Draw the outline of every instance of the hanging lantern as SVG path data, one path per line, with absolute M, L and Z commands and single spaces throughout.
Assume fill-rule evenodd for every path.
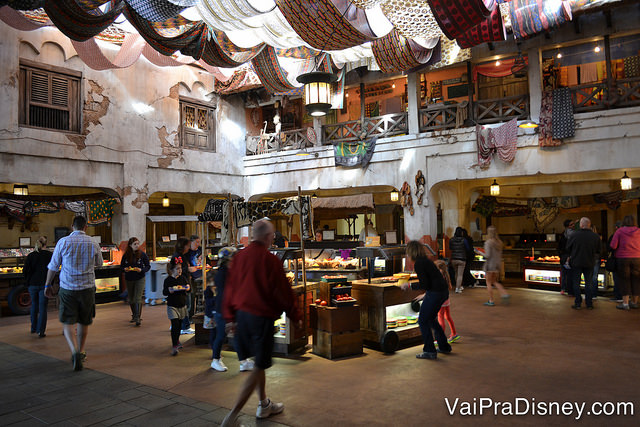
M 169 207 L 170 205 L 170 200 L 167 195 L 166 192 L 162 200 L 162 206 L 165 207 Z
M 390 198 L 392 202 L 397 202 L 399 199 L 399 192 L 395 190 L 392 190 L 390 194 Z
M 28 186 L 26 185 L 15 184 L 13 188 L 13 194 L 16 195 L 27 196 L 28 194 Z
M 312 116 L 320 117 L 326 115 L 331 108 L 332 84 L 337 81 L 337 76 L 331 73 L 318 71 L 315 71 L 298 76 L 297 80 L 304 85 L 305 106 L 308 113 Z
M 623 176 L 620 181 L 621 189 L 624 190 L 630 190 L 632 187 L 632 179 L 627 175 L 626 171 L 625 171 Z
M 490 192 L 491 196 L 498 196 L 500 193 L 500 186 L 496 181 L 494 178 L 494 180 L 490 187 Z

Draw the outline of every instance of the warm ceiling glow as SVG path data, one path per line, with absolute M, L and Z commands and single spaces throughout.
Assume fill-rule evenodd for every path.
M 626 171 L 625 171 L 623 176 L 620 181 L 621 189 L 624 190 L 630 190 L 632 187 L 632 179 L 627 175 Z
M 562 53 L 558 52 L 556 56 L 558 59 L 562 58 Z
M 500 186 L 496 181 L 494 178 L 494 180 L 490 187 L 490 192 L 491 196 L 498 196 L 500 193 Z
M 501 64 L 501 63 L 498 59 L 495 64 L 496 66 L 500 66 Z

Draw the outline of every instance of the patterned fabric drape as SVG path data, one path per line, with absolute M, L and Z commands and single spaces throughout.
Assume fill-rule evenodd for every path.
M 51 20 L 59 30 L 72 40 L 81 41 L 87 40 L 103 31 L 112 24 L 125 8 L 125 4 L 122 0 L 115 1 L 113 7 L 103 13 L 96 10 L 92 10 L 88 11 L 81 7 L 76 0 L 47 0 L 44 7 L 47 14 Z
M 553 105 L 552 110 L 552 133 L 554 139 L 563 139 L 575 136 L 575 122 L 573 110 L 573 105 L 571 97 L 571 93 L 569 88 L 561 88 L 553 90 L 552 101 Z
M 32 31 L 52 24 L 51 22 L 47 23 L 41 23 L 32 21 L 24 17 L 23 15 L 12 8 L 7 6 L 6 7 L 2 6 L 4 7 L 0 7 L 0 19 L 4 22 L 12 27 L 21 31 Z
M 514 66 L 516 59 L 501 60 L 500 65 L 496 66 L 494 62 L 489 63 L 481 65 L 477 65 L 473 67 L 473 80 L 477 81 L 478 74 L 490 77 L 503 77 L 508 76 L 512 74 L 512 67 Z M 524 57 L 525 64 L 528 64 L 528 57 Z
M 514 0 L 509 3 L 511 19 L 511 25 L 516 39 L 524 39 L 559 26 L 566 22 L 571 21 L 572 17 L 570 2 L 565 0 L 554 2 L 547 1 L 543 5 L 542 1 L 536 0 Z
M 428 0 L 432 13 L 443 32 L 449 39 L 456 39 L 461 36 L 468 30 L 481 23 L 493 10 L 496 6 L 495 0 Z
M 356 8 L 348 0 L 276 0 L 277 6 L 293 29 L 305 42 L 314 48 L 322 50 L 340 50 L 363 44 L 376 38 L 369 26 L 363 9 Z M 353 8 L 353 13 L 344 14 L 353 18 L 348 19 L 342 15 L 348 7 Z
M 457 44 L 462 48 L 469 48 L 485 42 L 498 41 L 502 41 L 506 39 L 506 31 L 503 22 L 502 16 L 500 12 L 500 8 L 495 7 L 490 16 L 486 18 L 479 24 L 468 30 L 461 36 L 456 39 Z
M 224 199 L 209 199 L 202 213 L 198 217 L 198 221 L 222 221 L 223 217 L 223 213 L 228 209 L 228 200 Z
M 406 71 L 419 66 L 427 64 L 431 61 L 435 49 L 440 49 L 439 41 L 432 50 L 425 48 L 411 40 L 407 39 L 395 30 L 392 30 L 389 34 L 372 42 L 372 47 L 375 58 L 382 72 L 389 73 Z
M 129 6 L 135 10 L 137 14 L 146 20 L 152 22 L 163 22 L 176 16 L 188 6 L 175 5 L 176 1 L 172 2 L 165 0 L 125 0 Z
M 118 200 L 114 198 L 94 201 L 86 201 L 87 209 L 87 224 L 93 226 L 104 224 L 109 222 L 113 216 L 113 208 L 118 202 Z
M 297 87 L 288 78 L 286 73 L 280 65 L 274 48 L 267 45 L 257 56 L 252 59 L 252 64 L 255 71 L 266 90 L 272 93 L 277 92 L 285 92 Z
M 368 140 L 356 142 L 343 142 L 334 144 L 335 165 L 345 167 L 359 167 L 366 169 L 374 152 L 377 139 L 377 137 L 374 137 Z
M 561 145 L 561 141 L 553 137 L 552 127 L 553 113 L 553 98 L 552 91 L 546 91 L 542 94 L 538 133 L 539 147 L 553 147 Z
M 483 168 L 488 167 L 491 162 L 491 156 L 495 152 L 501 160 L 505 162 L 513 162 L 517 148 L 517 119 L 514 118 L 508 122 L 498 127 L 490 128 L 484 128 L 480 125 L 476 125 L 477 142 L 478 152 L 478 165 Z
M 531 210 L 531 217 L 537 230 L 539 231 L 543 230 L 546 226 L 550 224 L 555 220 L 559 213 L 559 208 L 556 206 L 547 204 L 542 198 L 537 198 L 529 201 L 529 207 Z
M 32 10 L 40 8 L 44 6 L 45 0 L 0 0 L 0 7 L 7 5 L 11 8 L 17 10 Z
M 306 196 L 297 197 L 292 197 L 263 202 L 233 202 L 233 213 L 236 227 L 241 227 L 248 226 L 259 219 L 277 214 L 283 214 L 289 216 L 298 214 L 302 215 L 303 231 L 302 229 L 303 238 L 307 238 L 311 236 L 310 231 L 312 227 L 311 196 Z M 223 222 L 223 242 L 225 230 Z

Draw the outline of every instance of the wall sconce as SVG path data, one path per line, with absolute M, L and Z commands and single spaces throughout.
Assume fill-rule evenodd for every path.
M 28 185 L 25 185 L 15 184 L 13 188 L 13 193 L 14 195 L 27 196 L 28 194 Z
M 317 199 L 318 197 L 316 193 L 313 193 L 311 196 L 312 199 Z
M 337 79 L 336 74 L 318 71 L 308 73 L 297 76 L 297 81 L 304 85 L 304 96 L 306 109 L 310 115 L 318 117 L 326 115 L 331 108 L 332 85 Z
M 390 194 L 390 198 L 392 202 L 397 202 L 399 199 L 399 192 L 395 190 L 392 190 Z
M 170 200 L 167 195 L 166 192 L 162 200 L 162 206 L 165 207 L 169 207 L 170 205 Z
M 500 193 L 500 186 L 496 181 L 494 178 L 494 180 L 490 187 L 490 192 L 491 196 L 498 196 Z
M 624 190 L 630 190 L 632 187 L 632 179 L 627 175 L 626 171 L 625 171 L 623 176 L 620 181 L 621 189 Z

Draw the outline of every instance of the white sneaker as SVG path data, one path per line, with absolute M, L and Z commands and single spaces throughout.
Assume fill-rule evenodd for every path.
M 256 414 L 256 417 L 261 419 L 269 417 L 269 416 L 281 413 L 284 409 L 284 403 L 276 403 L 269 400 L 269 404 L 264 408 L 260 403 L 258 406 Z
M 253 361 L 249 359 L 244 359 L 246 360 L 240 361 L 239 371 L 242 372 L 249 371 L 253 370 L 255 365 Z
M 187 329 L 185 329 L 181 330 L 181 335 L 190 334 L 194 334 L 195 332 L 195 330 L 191 328 Z
M 217 371 L 222 372 L 227 371 L 228 369 L 224 363 L 223 364 L 222 359 L 214 359 L 211 363 L 211 368 Z

